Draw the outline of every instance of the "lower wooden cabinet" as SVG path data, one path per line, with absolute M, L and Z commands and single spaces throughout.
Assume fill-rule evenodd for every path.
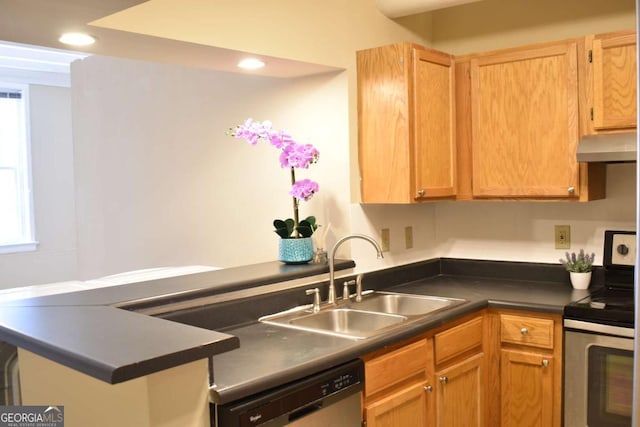
M 518 350 L 510 350 L 502 349 L 500 358 L 501 372 L 501 426 L 538 426 L 542 427 L 553 426 L 554 388 L 554 360 L 552 356 Z
M 363 402 L 363 417 L 367 426 L 403 427 L 408 426 L 483 426 L 484 408 L 483 386 L 486 372 L 483 352 L 483 315 L 474 314 L 429 332 L 415 339 L 387 350 L 382 350 L 363 357 L 365 364 L 365 388 Z
M 363 418 L 367 426 L 401 427 L 410 426 L 466 427 L 481 426 L 525 426 L 556 427 L 561 425 L 562 391 L 562 315 L 524 311 L 487 309 L 454 321 L 392 347 L 379 350 L 363 357 L 365 364 L 365 383 L 363 399 Z
M 483 425 L 484 403 L 483 389 L 485 380 L 484 375 L 484 353 L 479 353 L 453 365 L 436 372 L 436 426 L 466 426 L 470 427 Z
M 381 399 L 369 404 L 365 404 L 364 409 L 364 418 L 368 427 L 414 426 L 424 426 L 428 425 L 427 392 L 424 385 L 420 384 L 416 384 L 403 388 Z
M 511 311 L 502 310 L 491 313 L 494 339 L 494 348 L 499 347 L 497 363 L 492 369 L 500 372 L 499 394 L 500 409 L 494 408 L 493 415 L 499 414 L 502 426 L 507 427 L 524 426 L 557 427 L 561 426 L 562 390 L 562 316 L 544 313 Z

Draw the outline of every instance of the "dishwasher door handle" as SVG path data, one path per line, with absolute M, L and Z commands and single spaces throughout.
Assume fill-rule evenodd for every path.
M 322 401 L 304 407 L 296 410 L 290 413 L 288 419 L 289 422 L 295 421 L 295 420 L 305 416 L 319 410 L 323 408 L 324 405 Z

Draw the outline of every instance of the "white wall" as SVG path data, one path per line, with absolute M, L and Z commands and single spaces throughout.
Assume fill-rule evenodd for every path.
M 601 265 L 604 230 L 635 230 L 636 204 L 636 164 L 607 164 L 607 199 L 585 203 L 561 202 L 498 202 L 484 201 L 462 202 L 441 202 L 412 206 L 352 205 L 353 231 L 379 237 L 381 228 L 389 228 L 391 236 L 391 250 L 382 261 L 376 259 L 374 252 L 366 244 L 352 245 L 352 255 L 357 261 L 359 270 L 366 271 L 440 256 L 458 258 L 556 263 L 563 257 L 566 250 L 556 250 L 554 243 L 554 225 L 571 225 L 571 252 L 584 248 L 587 252 L 596 252 L 596 264 Z M 413 226 L 414 248 L 405 250 L 404 231 L 405 226 Z
M 354 50 L 409 39 L 424 42 L 456 54 L 633 27 L 636 12 L 632 0 L 599 0 L 534 1 L 489 0 L 395 21 L 382 17 L 370 0 L 324 2 L 320 12 L 317 5 L 281 0 L 264 10 L 261 1 L 252 2 L 262 22 L 280 23 L 280 31 L 247 32 L 247 25 L 222 27 L 244 12 L 245 5 L 226 0 L 216 10 L 218 23 L 181 20 L 189 28 L 183 28 L 170 13 L 167 37 L 203 36 L 202 43 L 346 67 L 346 72 L 295 80 L 282 80 L 244 76 L 99 57 L 74 65 L 73 108 L 75 175 L 74 179 L 68 134 L 59 146 L 44 145 L 41 160 L 36 186 L 37 228 L 42 250 L 34 256 L 14 255 L 0 257 L 0 287 L 96 276 L 138 268 L 183 264 L 235 265 L 275 259 L 277 240 L 270 227 L 273 217 L 289 215 L 288 175 L 277 166 L 277 153 L 269 147 L 248 147 L 222 133 L 248 116 L 269 120 L 319 147 L 322 159 L 308 173 L 320 182 L 321 192 L 301 213 L 317 215 L 321 223 L 333 222 L 330 243 L 349 231 L 376 235 L 381 228 L 391 228 L 391 252 L 379 262 L 365 243 L 345 244 L 343 254 L 348 255 L 349 245 L 361 271 L 438 256 L 556 262 L 562 251 L 553 250 L 553 224 L 570 223 L 574 246 L 600 251 L 602 230 L 609 228 L 633 228 L 634 206 L 633 165 L 610 165 L 607 200 L 588 203 L 443 202 L 416 206 L 371 206 L 348 203 L 357 198 L 357 154 Z M 51 106 L 44 117 L 67 116 L 54 123 L 70 122 L 69 109 Z M 403 249 L 403 227 L 414 227 L 414 249 Z M 77 189 L 77 266 L 74 241 L 73 182 Z M 52 207 L 38 199 L 38 194 L 62 202 Z M 152 20 L 132 19 L 133 27 L 149 25 Z M 56 224 L 48 236 L 44 224 Z
M 171 265 L 204 264 L 225 267 L 276 259 L 278 238 L 272 227 L 273 218 L 292 216 L 289 170 L 280 169 L 277 150 L 268 145 L 253 146 L 225 135 L 225 131 L 249 117 L 259 120 L 270 119 L 277 128 L 285 128 L 301 141 L 315 144 L 321 153 L 320 162 L 297 174 L 298 179 L 307 176 L 319 182 L 321 190 L 315 199 L 301 207 L 301 216 L 316 215 L 320 223 L 332 222 L 334 233 L 345 234 L 348 230 L 348 133 L 346 80 L 342 72 L 292 80 L 252 77 L 121 59 L 94 56 L 73 64 L 72 72 L 76 179 L 77 183 L 79 278 L 90 278 L 132 269 Z
M 73 151 L 71 131 L 71 97 L 69 88 L 37 85 L 30 85 L 30 97 L 31 149 L 36 238 L 40 242 L 36 251 L 0 255 L 0 288 L 66 280 L 74 278 L 76 274 L 76 243 L 74 193 Z

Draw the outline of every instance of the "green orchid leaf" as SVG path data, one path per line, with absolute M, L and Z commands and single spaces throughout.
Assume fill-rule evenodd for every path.
M 304 237 L 311 237 L 313 233 L 316 229 L 318 225 L 315 225 L 315 218 L 311 217 L 306 219 L 301 221 L 296 229 L 301 236 Z M 313 220 L 309 221 L 310 218 Z
M 293 219 L 281 220 L 277 219 L 272 222 L 275 228 L 275 232 L 282 238 L 289 238 L 293 231 L 294 227 L 294 223 Z
M 295 224 L 293 219 L 291 218 L 289 218 L 285 220 L 286 226 L 287 224 L 287 229 L 290 230 L 290 234 L 293 231 L 294 227 Z

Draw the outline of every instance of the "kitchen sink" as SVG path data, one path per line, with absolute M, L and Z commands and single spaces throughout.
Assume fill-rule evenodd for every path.
M 345 334 L 351 336 L 366 336 L 372 332 L 400 323 L 407 320 L 405 316 L 347 309 L 332 309 L 289 320 L 289 324 L 314 329 L 319 329 L 340 334 Z
M 373 336 L 407 320 L 406 316 L 357 310 L 346 308 L 333 307 L 326 308 L 318 312 L 313 312 L 309 310 L 297 310 L 280 313 L 260 318 L 260 322 L 331 335 L 355 339 L 363 339 Z
M 377 292 L 363 297 L 362 302 L 350 302 L 349 307 L 356 310 L 360 310 L 409 316 L 417 316 L 431 314 L 464 302 L 464 300 L 448 298 L 395 293 Z
M 425 318 L 443 310 L 463 303 L 466 300 L 437 297 L 386 292 L 373 292 L 363 295 L 361 302 L 349 301 L 340 301 L 335 305 L 326 305 L 319 311 L 315 312 L 307 306 L 303 306 L 260 318 L 261 322 L 307 331 L 354 339 L 366 339 L 400 327 L 409 322 Z

